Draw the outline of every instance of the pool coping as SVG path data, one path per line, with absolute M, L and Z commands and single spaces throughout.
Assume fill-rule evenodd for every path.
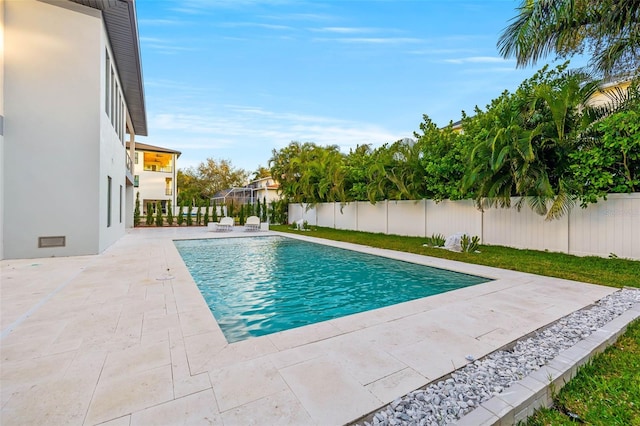
M 403 263 L 450 272 L 483 280 L 484 281 L 446 290 L 439 293 L 429 295 L 419 298 L 415 298 L 373 308 L 307 324 L 312 325 L 325 321 L 329 321 L 360 313 L 365 313 L 374 310 L 429 297 L 448 292 L 483 284 L 492 280 L 500 279 L 500 270 L 490 272 L 482 270 L 483 276 L 471 271 L 468 264 L 452 261 L 445 268 L 443 264 L 436 266 L 425 256 L 417 256 L 409 257 L 406 253 L 331 240 L 279 232 L 271 232 L 267 234 L 253 234 L 237 235 L 232 239 L 249 238 L 265 238 L 276 237 L 329 247 L 334 249 L 343 250 Z M 277 333 L 273 332 L 265 335 L 248 337 L 231 342 L 227 340 L 229 344 L 237 343 L 249 339 L 253 339 Z M 193 239 L 174 239 L 173 242 L 184 241 L 193 241 Z M 215 240 L 220 238 L 200 238 L 197 240 Z M 282 330 L 281 332 L 303 327 L 299 326 Z M 331 265 L 322 265 L 326 267 Z
M 40 297 L 67 283 L 57 294 L 20 322 L 2 342 L 2 424 L 60 419 L 59 423 L 129 425 L 185 419 L 208 419 L 228 425 L 279 422 L 314 424 L 342 424 L 351 422 L 381 406 L 460 367 L 469 353 L 478 358 L 617 290 L 613 288 L 362 246 L 362 251 L 495 279 L 490 282 L 228 345 L 174 245 L 174 239 L 220 238 L 280 234 L 273 231 L 217 233 L 195 228 L 134 229 L 99 256 L 15 261 L 3 260 L 3 328 L 37 303 Z M 61 383 L 74 383 L 72 394 L 60 391 L 41 393 L 49 389 L 60 389 Z M 355 246 L 348 243 L 329 242 L 346 249 Z M 128 399 L 120 401 L 125 383 Z M 47 277 L 43 282 L 32 280 L 36 276 Z M 38 370 L 38 378 L 28 372 Z

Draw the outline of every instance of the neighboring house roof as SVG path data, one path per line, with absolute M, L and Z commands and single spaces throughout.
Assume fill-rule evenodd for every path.
M 270 176 L 266 176 L 268 177 L 264 177 L 250 181 L 247 186 L 253 188 L 263 188 L 265 187 L 270 188 L 279 187 L 279 184 Z M 261 182 L 267 181 L 271 181 L 270 180 L 275 182 L 272 184 L 268 184 L 264 186 L 256 186 Z
M 148 136 L 145 102 L 139 40 L 135 4 L 135 0 L 70 0 L 70 1 L 102 11 L 103 18 L 121 83 L 128 111 L 131 118 L 135 135 Z
M 139 142 L 135 142 L 135 147 L 136 151 L 146 151 L 164 153 L 177 154 L 178 158 L 181 154 L 182 152 L 166 148 L 155 146 Z M 130 149 L 130 144 L 127 140 L 126 147 Z
M 261 181 L 273 179 L 271 176 L 268 176 L 264 177 L 252 180 L 250 183 L 250 184 L 256 182 L 261 182 Z

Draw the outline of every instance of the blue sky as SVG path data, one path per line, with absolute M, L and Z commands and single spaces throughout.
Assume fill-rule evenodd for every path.
M 138 0 L 136 4 L 143 64 L 149 136 L 139 141 L 182 151 L 178 168 L 196 166 L 207 158 L 230 160 L 234 166 L 253 172 L 259 165 L 267 166 L 273 149 L 279 149 L 294 141 L 339 145 L 344 152 L 359 144 L 378 146 L 411 136 L 427 113 L 440 127 L 459 119 L 461 110 L 471 112 L 476 104 L 483 107 L 504 90 L 513 90 L 535 70 L 515 68 L 515 61 L 502 59 L 495 48 L 497 40 L 521 1 L 505 0 L 312 0 Z

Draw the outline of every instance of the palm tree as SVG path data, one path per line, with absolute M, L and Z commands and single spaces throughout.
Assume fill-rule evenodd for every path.
M 511 196 L 517 195 L 524 186 L 525 176 L 529 175 L 529 181 L 535 176 L 544 179 L 532 165 L 535 159 L 531 140 L 525 135 L 526 115 L 523 102 L 514 95 L 505 92 L 498 99 L 494 100 L 486 112 L 476 110 L 476 115 L 465 119 L 465 128 L 470 135 L 477 135 L 473 141 L 474 145 L 470 155 L 470 166 L 463 179 L 463 191 L 469 192 L 473 191 L 478 207 L 489 207 L 494 206 L 511 207 Z
M 425 197 L 425 170 L 421 163 L 423 152 L 421 142 L 406 138 L 389 145 L 385 144 L 373 152 L 374 159 L 370 162 L 367 172 L 369 180 L 367 191 L 369 200 L 372 204 L 382 199 L 417 200 Z
M 480 123 L 476 126 L 485 129 L 476 140 L 471 156 L 471 167 L 464 179 L 465 189 L 475 187 L 476 202 L 482 206 L 498 205 L 502 207 L 510 206 L 512 196 L 522 196 L 516 207 L 520 208 L 525 201 L 539 214 L 546 215 L 547 220 L 559 218 L 573 206 L 576 192 L 570 169 L 570 154 L 578 149 L 599 115 L 584 104 L 597 88 L 597 84 L 591 81 L 586 73 L 565 70 L 562 66 L 551 72 L 545 68 L 523 83 L 515 94 L 504 93 L 498 100 L 494 101 L 487 112 L 480 112 L 470 120 Z
M 640 68 L 640 0 L 523 0 L 517 15 L 499 38 L 498 47 L 501 54 L 505 57 L 515 57 L 519 66 L 533 65 L 540 59 L 554 52 L 561 57 L 567 57 L 590 49 L 592 58 L 591 63 L 595 71 L 605 74 L 623 71 L 636 73 Z

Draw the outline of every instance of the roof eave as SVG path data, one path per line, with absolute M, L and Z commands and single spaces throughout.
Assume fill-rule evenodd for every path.
M 100 10 L 102 14 L 113 55 L 113 59 L 117 67 L 125 99 L 135 135 L 148 136 L 141 58 L 135 6 L 135 0 L 70 0 L 70 1 Z

